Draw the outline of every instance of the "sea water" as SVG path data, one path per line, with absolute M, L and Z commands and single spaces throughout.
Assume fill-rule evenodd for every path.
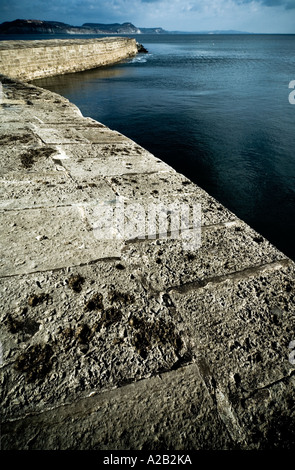
M 295 79 L 295 35 L 218 35 L 163 34 L 133 36 L 148 49 L 149 53 L 140 55 L 109 67 L 39 80 L 33 83 L 63 95 L 78 106 L 85 116 L 89 116 L 122 133 L 134 140 L 199 185 L 268 239 L 287 255 L 295 260 L 295 104 L 292 104 L 290 83 Z

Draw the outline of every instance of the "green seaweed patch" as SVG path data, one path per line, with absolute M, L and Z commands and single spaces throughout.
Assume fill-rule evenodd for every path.
M 29 143 L 32 139 L 32 135 L 30 134 L 4 134 L 0 136 L 0 141 L 2 145 L 18 142 L 24 143 L 22 144 Z
M 122 318 L 122 313 L 120 309 L 114 307 L 110 307 L 103 312 L 100 320 L 99 325 L 103 326 L 108 327 L 113 324 L 116 323 L 120 322 Z
M 81 292 L 82 288 L 83 283 L 84 285 L 85 279 L 81 275 L 77 274 L 73 274 L 69 279 L 68 281 L 68 285 L 73 291 L 77 292 Z
M 29 296 L 28 301 L 28 305 L 32 307 L 34 307 L 48 300 L 49 298 L 49 294 L 43 293 L 39 294 L 33 294 Z
M 13 334 L 22 333 L 27 336 L 33 336 L 39 329 L 40 324 L 37 322 L 31 319 L 19 319 L 14 317 L 10 314 L 9 313 L 6 321 L 8 328 L 9 332 Z
M 66 352 L 72 347 L 75 342 L 74 340 L 78 339 L 79 332 L 76 336 L 75 331 L 75 329 L 74 329 L 70 326 L 67 327 L 61 330 L 60 334 L 61 342 L 59 340 L 59 348 L 61 345 L 65 352 Z
M 159 319 L 152 323 L 136 317 L 131 317 L 129 324 L 134 330 L 131 342 L 140 356 L 145 359 L 147 357 L 148 351 L 155 344 L 164 346 L 168 345 L 172 347 L 175 353 L 178 354 L 183 346 L 183 342 L 179 334 L 175 330 L 174 325 L 170 322 L 166 322 L 162 319 Z
M 125 304 L 133 303 L 134 301 L 134 297 L 132 294 L 128 293 L 120 292 L 116 290 L 113 290 L 108 293 L 108 298 L 111 304 L 116 303 L 116 302 Z
M 28 169 L 32 167 L 34 164 L 36 160 L 34 159 L 43 157 L 47 158 L 53 154 L 54 153 L 56 153 L 56 150 L 52 148 L 48 147 L 44 147 L 42 148 L 34 149 L 30 149 L 25 153 L 22 154 L 20 158 L 23 166 Z
M 78 325 L 75 332 L 75 337 L 79 344 L 88 344 L 91 339 L 93 335 L 93 332 L 90 327 L 86 324 L 81 324 L 83 325 Z
M 28 348 L 25 352 L 18 356 L 14 365 L 15 370 L 22 373 L 26 373 L 26 378 L 27 382 L 34 382 L 38 380 L 42 380 L 48 373 L 52 367 L 52 360 L 53 350 L 49 344 L 37 344 Z
M 121 321 L 122 317 L 122 313 L 118 308 L 112 307 L 103 311 L 99 320 L 91 326 L 86 323 L 79 324 L 75 329 L 70 326 L 62 330 L 60 334 L 62 339 L 63 346 L 66 351 L 78 344 L 83 351 L 88 350 L 84 347 L 89 345 L 95 334 L 95 333 L 100 331 L 102 327 L 108 328 L 108 327 Z
M 103 295 L 100 293 L 96 293 L 86 302 L 85 307 L 84 307 L 86 311 L 102 310 L 104 309 L 103 300 Z
M 88 324 L 84 323 L 78 325 L 75 329 L 70 326 L 62 330 L 60 334 L 61 335 L 63 347 L 66 352 L 71 348 L 78 345 L 83 352 L 87 352 L 89 344 L 94 335 L 96 330 L 94 326 L 91 328 Z

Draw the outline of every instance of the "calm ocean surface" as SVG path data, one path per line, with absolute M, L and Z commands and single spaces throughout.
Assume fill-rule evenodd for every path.
M 142 55 L 111 67 L 35 81 L 34 83 L 63 95 L 78 106 L 83 113 L 128 136 L 198 184 L 267 238 L 286 254 L 295 260 L 295 105 L 289 104 L 289 82 L 295 79 L 295 35 L 143 35 L 134 37 L 149 50 L 149 55 Z

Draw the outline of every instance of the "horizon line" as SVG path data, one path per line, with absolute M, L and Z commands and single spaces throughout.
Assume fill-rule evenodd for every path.
M 0 25 L 4 23 L 11 23 L 17 21 L 31 21 L 50 22 L 54 22 L 59 23 L 75 28 L 82 28 L 86 24 L 114 25 L 115 24 L 122 25 L 126 24 L 130 24 L 136 28 L 141 29 L 162 29 L 164 33 L 154 33 L 157 34 L 211 34 L 213 35 L 216 34 L 247 35 L 295 35 L 295 31 L 293 32 L 257 32 L 243 31 L 232 29 L 209 29 L 200 31 L 184 30 L 167 30 L 160 26 L 136 26 L 130 21 L 126 21 L 122 23 L 116 22 L 111 23 L 85 22 L 81 25 L 73 25 L 62 21 L 54 20 L 42 20 L 34 18 L 17 18 L 13 20 L 5 20 L 0 23 Z M 111 34 L 140 34 L 140 33 L 108 33 Z M 5 33 L 8 34 L 14 34 L 12 33 Z M 103 33 L 96 33 L 99 34 L 105 34 Z M 95 34 L 94 32 L 89 34 Z

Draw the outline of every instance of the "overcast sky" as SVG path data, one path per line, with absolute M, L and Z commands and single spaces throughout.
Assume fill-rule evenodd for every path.
M 85 22 L 117 23 L 130 22 L 139 27 L 162 27 L 167 30 L 195 31 L 210 30 L 226 30 L 231 29 L 259 33 L 295 33 L 295 0 L 159 0 L 0 0 L 0 22 L 11 21 L 17 19 L 36 19 L 60 21 L 74 25 L 81 25 Z

